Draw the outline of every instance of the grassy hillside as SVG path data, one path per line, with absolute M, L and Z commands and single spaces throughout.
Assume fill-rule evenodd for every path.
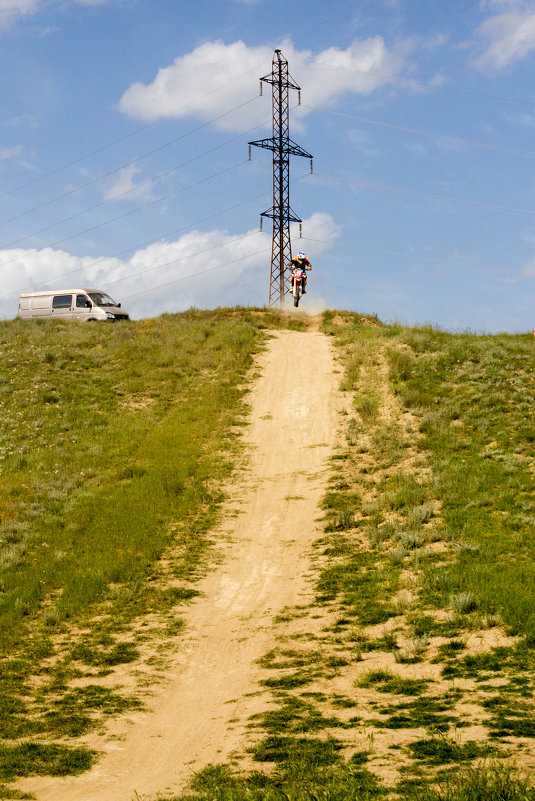
M 227 766 L 209 766 L 196 777 L 187 799 L 324 800 L 403 798 L 424 801 L 535 801 L 533 776 L 535 641 L 535 426 L 533 419 L 535 348 L 532 336 L 449 334 L 434 329 L 387 326 L 358 314 L 325 312 L 322 330 L 331 337 L 343 368 L 342 389 L 346 397 L 345 441 L 332 460 L 330 488 L 324 500 L 324 533 L 317 543 L 315 598 L 309 607 L 289 610 L 274 621 L 274 648 L 261 660 L 265 678 L 258 690 L 270 695 L 270 711 L 251 720 L 251 756 L 259 768 L 244 778 Z M 75 741 L 104 717 L 140 707 L 142 694 L 101 682 L 118 665 L 141 668 L 158 669 L 164 656 L 153 644 L 180 635 L 180 609 L 196 593 L 195 582 L 210 560 L 210 533 L 221 501 L 221 483 L 239 457 L 236 433 L 242 425 L 246 373 L 269 328 L 292 323 L 264 312 L 223 310 L 170 315 L 124 326 L 95 326 L 13 321 L 0 324 L 3 369 L 0 378 L 2 496 L 0 500 L 0 706 L 1 712 L 0 781 L 31 773 L 59 774 L 86 770 L 96 756 Z M 6 785 L 0 797 L 17 797 Z
M 0 323 L 1 372 L 0 377 L 0 465 L 3 479 L 0 503 L 0 780 L 31 772 L 55 774 L 87 769 L 94 756 L 85 749 L 49 743 L 59 736 L 76 737 L 96 725 L 101 717 L 141 705 L 139 698 L 93 684 L 72 690 L 69 681 L 112 673 L 114 666 L 136 661 L 147 641 L 181 629 L 177 609 L 196 593 L 195 582 L 209 556 L 209 536 L 222 497 L 220 487 L 236 457 L 236 426 L 242 425 L 246 373 L 265 336 L 265 328 L 287 324 L 278 315 L 242 310 L 207 313 L 191 312 L 116 326 L 14 320 Z M 173 548 L 172 569 L 160 560 L 167 549 Z M 139 623 L 152 614 L 158 617 L 151 625 Z
M 310 606 L 291 609 L 274 621 L 275 647 L 265 655 L 263 689 L 271 694 L 271 709 L 251 720 L 251 754 L 260 769 L 244 778 L 227 767 L 209 767 L 196 777 L 187 799 L 328 800 L 397 798 L 426 801 L 535 801 L 533 741 L 535 655 L 533 558 L 535 441 L 531 410 L 535 377 L 533 337 L 452 335 L 429 328 L 413 329 L 384 325 L 356 314 L 326 312 L 322 329 L 332 337 L 346 372 L 341 385 L 347 396 L 346 442 L 333 459 L 331 487 L 324 500 L 325 533 L 317 543 L 316 598 Z

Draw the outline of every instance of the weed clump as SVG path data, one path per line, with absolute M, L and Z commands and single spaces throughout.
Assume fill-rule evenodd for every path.
M 90 768 L 96 757 L 96 752 L 84 747 L 72 748 L 63 745 L 53 744 L 23 743 L 13 746 L 0 745 L 0 778 L 7 780 L 25 776 L 40 775 L 46 775 L 59 776 L 84 772 Z

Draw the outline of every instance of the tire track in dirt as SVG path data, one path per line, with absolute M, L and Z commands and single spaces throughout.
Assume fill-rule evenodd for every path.
M 274 645 L 273 618 L 286 607 L 310 601 L 308 580 L 309 548 L 318 533 L 319 506 L 328 478 L 328 458 L 333 452 L 337 434 L 339 398 L 330 339 L 318 332 L 276 331 L 258 360 L 260 376 L 251 390 L 249 424 L 243 431 L 250 448 L 248 465 L 231 489 L 223 531 L 225 537 L 221 562 L 199 585 L 202 595 L 186 614 L 188 634 L 181 640 L 172 659 L 167 682 L 152 689 L 147 711 L 126 716 L 110 724 L 103 738 L 85 738 L 85 743 L 104 752 L 94 768 L 79 777 L 26 779 L 18 786 L 35 794 L 38 801 L 129 801 L 133 798 L 175 793 L 183 789 L 195 771 L 210 763 L 223 762 L 245 752 L 249 736 L 246 724 L 250 715 L 267 708 L 267 696 L 258 693 L 261 670 L 255 662 Z

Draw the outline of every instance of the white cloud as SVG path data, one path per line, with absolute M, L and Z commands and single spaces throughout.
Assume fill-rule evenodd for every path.
M 232 235 L 225 231 L 215 230 L 207 232 L 192 231 L 174 242 L 160 241 L 135 252 L 130 259 L 77 257 L 64 251 L 49 248 L 39 251 L 20 249 L 0 252 L 0 265 L 3 277 L 3 292 L 0 301 L 0 316 L 9 318 L 16 314 L 20 291 L 45 288 L 92 287 L 103 289 L 119 301 L 134 318 L 152 316 L 168 311 L 182 310 L 190 307 L 211 308 L 223 305 L 263 305 L 267 303 L 271 250 L 271 233 L 254 230 L 242 235 Z M 321 262 L 314 261 L 327 251 L 339 232 L 339 228 L 328 214 L 316 213 L 303 222 L 303 240 L 297 239 L 297 230 L 292 231 L 294 250 L 304 246 L 316 272 L 321 270 Z M 314 272 L 309 283 L 313 298 Z
M 19 156 L 22 152 L 22 148 L 19 144 L 18 145 L 5 148 L 0 148 L 0 160 L 7 160 L 15 158 Z
M 299 224 L 292 225 L 291 231 L 292 239 L 293 251 L 302 250 L 306 249 L 307 255 L 311 261 L 328 250 L 335 239 L 337 239 L 341 232 L 341 226 L 335 223 L 330 214 L 320 212 L 316 212 L 309 218 L 302 223 L 302 228 L 303 240 L 298 239 L 299 233 Z M 307 243 L 304 249 L 303 243 Z
M 531 128 L 535 127 L 535 116 L 532 114 L 526 112 L 522 113 L 523 112 L 512 113 L 511 112 L 502 114 L 503 119 L 509 122 L 519 126 Z
M 482 71 L 499 71 L 528 57 L 535 48 L 535 9 L 533 5 L 513 0 L 498 0 L 498 2 L 486 3 L 484 7 L 503 10 L 503 12 L 490 17 L 483 22 L 476 31 L 476 38 L 480 43 L 480 54 L 474 61 L 475 66 Z
M 156 199 L 151 190 L 154 181 L 149 179 L 136 185 L 134 178 L 141 173 L 141 169 L 137 164 L 133 163 L 126 166 L 119 171 L 114 181 L 106 190 L 104 194 L 106 201 L 113 200 L 124 199 L 137 201 L 141 199 Z
M 8 27 L 22 17 L 32 15 L 44 8 L 45 4 L 43 0 L 0 0 L 0 30 Z M 105 5 L 113 0 L 68 0 L 76 5 L 94 6 Z M 53 28 L 46 28 L 38 34 L 43 36 L 54 30 Z M 63 2 L 63 0 L 56 0 L 56 2 Z
M 0 28 L 6 27 L 20 17 L 26 15 L 34 13 L 38 8 L 40 0 L 0 0 Z
M 535 256 L 530 261 L 525 264 L 522 270 L 522 275 L 529 277 L 535 277 Z
M 148 84 L 138 83 L 132 84 L 119 101 L 119 107 L 122 112 L 144 120 L 193 115 L 205 120 L 212 119 L 256 96 L 259 76 L 270 74 L 273 49 L 267 46 L 249 47 L 240 41 L 227 45 L 220 41 L 205 43 L 186 55 L 178 57 L 171 65 L 160 69 L 152 82 Z M 393 81 L 405 65 L 405 55 L 402 47 L 389 50 L 380 35 L 363 41 L 354 41 L 345 51 L 333 46 L 316 55 L 309 51 L 297 51 L 290 40 L 282 44 L 282 52 L 289 65 L 290 72 L 303 90 L 303 102 L 310 105 L 330 105 L 345 93 L 369 94 L 379 87 Z M 269 122 L 271 109 L 264 103 L 255 102 L 220 119 L 217 124 L 222 128 L 240 131 L 245 126 Z M 271 93 L 270 85 L 264 84 L 264 94 Z M 302 113 L 306 115 L 308 109 L 302 108 Z

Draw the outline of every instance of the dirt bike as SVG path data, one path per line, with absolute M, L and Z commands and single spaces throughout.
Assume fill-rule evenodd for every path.
M 294 306 L 298 307 L 300 299 L 302 295 L 303 285 L 306 275 L 305 270 L 300 268 L 295 268 L 292 273 L 292 293 L 294 300 Z

